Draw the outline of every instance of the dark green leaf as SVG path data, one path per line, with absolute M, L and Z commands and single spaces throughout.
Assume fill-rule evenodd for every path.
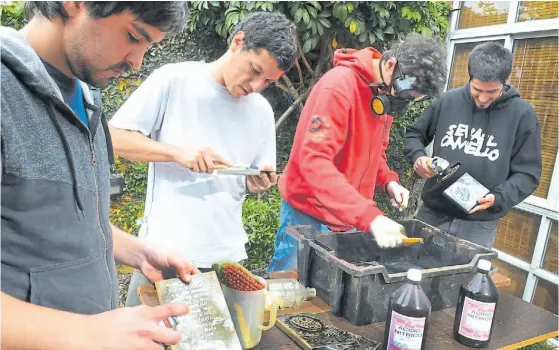
M 311 44 L 312 46 L 311 40 L 306 40 L 308 41 L 305 41 L 303 46 L 302 48 L 304 53 L 308 53 L 311 49 Z
M 369 33 L 369 41 L 371 45 L 375 42 L 376 38 L 375 40 L 375 36 L 374 33 L 370 32 Z
M 359 36 L 359 40 L 361 43 L 365 42 L 366 39 L 367 41 L 368 33 L 366 32 L 362 32 Z
M 318 37 L 313 37 L 311 40 L 311 50 L 315 48 L 318 43 Z
M 292 3 L 295 5 L 290 7 L 290 13 L 292 17 L 295 17 L 295 15 L 298 9 L 299 9 L 299 5 L 296 3 Z
M 317 17 L 318 13 L 316 9 L 317 8 L 307 6 L 306 8 L 309 13 L 310 17 L 315 18 Z
M 379 28 L 378 28 L 374 30 L 375 35 L 381 40 L 384 40 L 384 36 L 382 30 Z
M 335 4 L 334 7 L 334 9 L 332 13 L 337 19 L 340 19 L 342 17 L 341 10 L 340 10 L 342 6 L 339 4 Z
M 309 1 L 308 3 L 312 5 L 314 7 L 319 10 L 321 9 L 321 4 L 320 6 L 319 2 L 315 1 Z
M 305 24 L 309 24 L 310 20 L 310 18 L 309 14 L 306 9 L 303 9 L 303 21 Z
M 385 28 L 384 32 L 388 34 L 394 34 L 394 28 L 390 26 L 386 28 Z
M 379 27 L 384 28 L 386 25 L 386 21 L 385 19 L 381 17 L 380 19 L 379 17 L 379 24 L 378 22 Z
M 305 11 L 301 8 L 298 8 L 296 12 L 294 17 L 294 21 L 297 23 L 300 23 L 303 16 L 303 11 Z
M 341 7 L 340 5 L 340 19 L 341 21 L 345 21 L 346 20 L 348 15 L 348 11 L 347 7 L 342 5 Z
M 376 27 L 378 25 L 378 21 L 377 16 L 376 14 L 373 14 L 371 18 L 372 23 L 372 27 Z
M 235 7 L 231 7 L 225 11 L 224 16 L 226 17 L 231 14 L 234 13 L 238 12 L 239 10 L 239 9 Z
M 329 20 L 325 18 L 320 18 L 320 16 L 318 20 L 321 25 L 327 28 L 330 28 L 331 26 L 331 24 Z
M 385 9 L 381 9 L 379 12 L 379 14 L 380 14 L 382 18 L 388 18 L 390 17 L 390 13 L 386 10 Z
M 239 12 L 232 14 L 231 17 L 231 22 L 234 26 L 235 25 L 239 22 Z

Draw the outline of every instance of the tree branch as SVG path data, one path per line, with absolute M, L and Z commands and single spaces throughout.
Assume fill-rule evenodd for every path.
M 310 91 L 314 85 L 320 78 L 321 77 L 327 62 L 328 62 L 329 56 L 328 47 L 330 44 L 327 40 L 323 40 L 320 49 L 320 56 L 319 60 L 316 65 L 313 76 L 310 83 L 308 88 L 307 91 Z
M 294 98 L 299 97 L 299 94 L 297 90 L 293 85 L 288 77 L 284 74 L 281 77 L 281 79 L 285 82 L 287 86 L 290 90 Z
M 286 93 L 289 93 L 287 94 L 292 95 L 292 93 L 287 86 L 284 85 L 278 82 L 276 82 L 275 85 L 276 86 Z M 294 95 L 293 98 L 296 98 Z
M 298 50 L 300 54 L 302 60 L 304 64 L 311 74 L 314 75 L 314 71 L 313 70 L 309 64 L 302 49 L 301 45 L 299 40 L 297 40 Z
M 328 46 L 330 42 L 326 39 L 322 41 L 320 49 L 320 55 L 318 63 L 313 71 L 313 75 L 311 80 L 307 89 L 303 94 L 299 95 L 292 105 L 283 113 L 276 123 L 276 130 L 280 127 L 282 123 L 286 120 L 288 116 L 292 114 L 298 106 L 303 104 L 303 102 L 310 93 L 312 89 L 316 83 L 320 78 L 332 53 Z M 286 83 L 291 84 L 290 80 L 285 76 L 285 75 L 281 77 L 285 79 Z M 291 89 L 294 86 L 290 85 Z
M 276 131 L 279 127 L 287 118 L 296 108 L 299 104 L 301 104 L 308 94 L 308 92 L 306 92 L 298 97 L 293 103 L 282 115 L 275 124 Z
M 300 87 L 303 87 L 304 84 L 303 79 L 302 71 L 299 63 L 298 60 L 295 60 L 295 65 L 297 69 L 298 73 L 299 80 L 300 84 Z

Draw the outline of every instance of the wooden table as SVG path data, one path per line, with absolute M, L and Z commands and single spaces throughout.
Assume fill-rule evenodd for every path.
M 515 349 L 542 341 L 559 335 L 557 316 L 545 310 L 507 293 L 501 292 L 500 300 L 497 308 L 495 325 L 490 346 L 486 349 Z M 300 308 L 293 310 L 280 310 L 278 314 L 307 313 L 313 313 L 327 323 L 332 325 L 374 340 L 382 341 L 384 336 L 384 322 L 361 326 L 354 326 L 343 318 L 335 316 L 330 313 L 330 307 L 317 296 L 310 302 L 303 302 Z M 427 349 L 472 349 L 455 342 L 452 333 L 455 311 L 454 307 L 432 313 L 429 325 Z M 263 333 L 261 342 L 253 349 L 258 350 L 270 349 L 285 350 L 297 350 L 302 349 L 282 331 L 276 326 L 270 330 Z M 138 288 L 140 299 L 145 305 L 154 306 L 159 304 L 155 288 L 151 285 L 145 285 Z M 503 287 L 510 284 L 510 279 L 495 272 L 492 277 L 497 287 Z M 297 274 L 292 270 L 279 273 L 274 273 L 272 278 L 296 278 Z
M 500 300 L 497 308 L 495 325 L 490 346 L 486 349 L 515 349 L 542 341 L 558 335 L 558 320 L 557 316 L 548 311 L 526 302 L 508 293 L 501 293 Z M 452 334 L 455 311 L 454 307 L 432 313 L 429 325 L 427 349 L 438 349 L 442 350 L 455 349 L 472 349 L 455 342 Z M 354 326 L 343 318 L 335 316 L 328 312 L 316 313 L 321 319 L 334 326 L 382 342 L 384 335 L 384 323 L 377 323 L 358 327 Z M 276 326 L 270 330 L 263 333 L 262 340 L 254 350 L 274 349 L 281 350 L 297 350 L 301 348 Z M 298 312 L 308 312 L 307 309 Z

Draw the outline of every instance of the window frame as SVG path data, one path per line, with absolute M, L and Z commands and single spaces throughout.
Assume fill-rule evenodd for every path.
M 448 53 L 447 64 L 448 69 L 447 74 L 446 90 L 449 87 L 455 50 L 455 45 L 459 44 L 498 40 L 504 40 L 504 46 L 512 51 L 516 40 L 531 39 L 554 36 L 559 38 L 559 18 L 517 22 L 520 2 L 511 0 L 506 24 L 463 29 L 458 29 L 460 11 L 464 3 L 463 1 L 455 1 L 450 21 L 450 31 L 446 41 Z M 532 302 L 535 294 L 538 279 L 543 279 L 559 286 L 559 276 L 554 273 L 541 268 L 545 253 L 546 246 L 551 232 L 551 226 L 552 220 L 559 221 L 559 155 L 557 155 L 553 168 L 551 181 L 546 199 L 532 195 L 515 207 L 515 209 L 540 216 L 541 220 L 532 257 L 530 262 L 526 262 L 514 256 L 494 248 L 498 255 L 498 259 L 507 263 L 528 273 L 525 287 L 522 298 L 526 301 Z

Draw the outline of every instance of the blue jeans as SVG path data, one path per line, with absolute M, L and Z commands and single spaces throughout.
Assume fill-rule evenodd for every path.
M 316 232 L 330 232 L 327 226 L 323 225 L 320 221 L 294 208 L 282 199 L 280 213 L 280 224 L 275 241 L 275 251 L 268 268 L 266 272 L 292 270 L 297 268 L 297 241 L 287 233 L 287 227 L 295 225 L 311 225 Z

